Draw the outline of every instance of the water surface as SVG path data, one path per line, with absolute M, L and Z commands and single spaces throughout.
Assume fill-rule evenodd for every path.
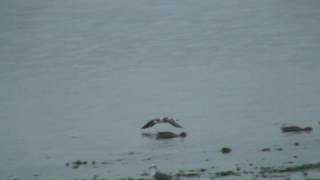
M 291 160 L 293 155 L 298 155 L 297 163 L 317 162 L 319 156 L 320 78 L 320 2 L 315 0 L 300 1 L 294 0 L 230 1 L 204 0 L 200 2 L 191 0 L 182 1 L 168 0 L 157 1 L 143 0 L 134 1 L 124 0 L 115 1 L 103 0 L 32 0 L 28 1 L 2 0 L 0 6 L 0 115 L 1 122 L 0 131 L 0 179 L 9 179 L 10 175 L 24 179 L 61 179 L 86 178 L 95 175 L 113 178 L 139 174 L 151 164 L 157 164 L 162 171 L 174 172 L 180 169 L 205 168 L 213 166 L 220 168 L 234 168 L 235 164 L 246 166 L 249 162 L 264 165 L 275 165 Z M 164 131 L 187 131 L 189 136 L 183 140 L 156 141 L 140 137 L 142 132 Z M 152 117 L 171 116 L 179 119 L 184 129 L 175 129 L 165 124 L 143 131 L 139 128 Z M 285 135 L 279 130 L 283 123 L 291 125 L 311 126 L 315 129 L 311 134 Z M 75 170 L 64 165 L 77 159 L 109 163 L 105 165 L 98 164 L 96 168 L 88 165 Z M 280 146 L 285 149 L 281 152 L 260 153 L 260 148 Z M 224 146 L 233 147 L 230 155 L 222 155 L 219 150 Z M 301 142 L 298 148 L 291 145 L 295 142 Z

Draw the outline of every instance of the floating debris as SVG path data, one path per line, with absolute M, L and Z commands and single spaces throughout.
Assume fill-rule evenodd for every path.
M 72 164 L 77 165 L 81 165 L 84 164 L 82 165 L 87 164 L 87 161 L 84 161 L 78 160 L 73 162 L 72 163 Z
M 261 168 L 260 174 L 261 173 L 277 173 L 294 172 L 305 171 L 307 170 L 320 169 L 320 163 L 308 163 L 306 164 L 298 165 L 285 167 L 283 168 L 271 168 L 273 167 Z
M 292 132 L 311 132 L 313 130 L 311 126 L 310 128 L 309 126 L 302 128 L 304 127 L 294 126 L 287 126 L 285 127 L 281 127 L 281 129 L 283 133 Z
M 151 180 L 149 179 L 148 179 L 140 177 L 125 177 L 118 180 Z
M 223 147 L 221 150 L 222 153 L 226 154 L 231 152 L 232 151 L 231 148 L 227 147 Z
M 156 180 L 172 180 L 173 176 L 163 173 L 158 171 L 158 169 L 156 165 L 153 164 L 148 168 L 150 171 L 149 175 L 155 179 Z
M 179 170 L 178 174 L 177 172 L 176 175 L 178 177 L 200 177 L 203 172 L 207 171 L 207 169 L 201 168 L 202 169 L 188 170 Z
M 319 169 L 320 171 L 320 162 L 318 163 L 308 163 L 300 165 L 296 165 L 276 167 L 267 166 L 267 167 L 261 166 L 263 167 L 253 166 L 252 162 L 249 165 L 251 169 L 242 170 L 239 166 L 235 168 L 237 169 L 233 170 L 218 171 L 214 172 L 213 168 L 207 169 L 205 168 L 189 170 L 180 170 L 173 175 L 165 174 L 158 171 L 156 166 L 153 165 L 147 169 L 152 171 L 150 173 L 146 173 L 142 176 L 146 177 L 126 177 L 119 179 L 122 180 L 164 180 L 183 179 L 187 178 L 194 179 L 199 179 L 203 176 L 208 177 L 208 176 L 212 179 L 222 178 L 229 176 L 252 176 L 253 179 L 258 179 L 259 177 L 264 178 L 272 179 L 273 178 L 285 178 L 290 179 L 290 173 L 301 172 L 305 177 L 308 176 L 308 170 L 312 170 Z M 284 164 L 291 164 L 295 162 L 284 162 Z
M 316 169 L 320 169 L 320 163 L 308 163 L 310 164 L 305 164 L 299 165 L 288 167 L 282 170 L 284 172 L 291 172 L 300 171 L 307 170 Z
M 217 172 L 214 174 L 218 177 L 233 176 L 237 176 L 241 175 L 237 172 L 231 171 L 233 170 L 229 170 L 227 171 L 223 171 Z
M 74 169 L 76 169 L 80 167 L 80 166 L 84 166 L 92 164 L 90 165 L 94 166 L 97 164 L 95 163 L 97 162 L 93 161 L 90 163 L 89 161 L 75 160 L 77 161 L 70 162 L 66 162 L 65 165 L 66 167 L 70 167 L 70 166 Z
M 272 150 L 269 148 L 264 148 L 259 151 L 265 152 L 268 152 Z

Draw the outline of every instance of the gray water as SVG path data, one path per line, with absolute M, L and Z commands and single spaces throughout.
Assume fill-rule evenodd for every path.
M 162 171 L 174 172 L 180 169 L 205 168 L 213 166 L 232 169 L 236 163 L 245 166 L 249 163 L 277 165 L 292 159 L 292 155 L 298 155 L 297 163 L 320 162 L 319 125 L 320 117 L 320 1 L 316 0 L 242 0 L 221 1 L 217 0 L 186 1 L 168 0 L 116 0 L 54 0 L 0 0 L 0 145 L 0 179 L 8 179 L 13 176 L 23 179 L 61 179 L 86 178 L 95 175 L 113 178 L 125 176 L 138 175 L 151 164 L 157 164 Z M 185 129 L 175 129 L 165 124 L 143 131 L 139 128 L 150 118 L 168 116 L 179 119 Z M 143 138 L 141 132 L 162 131 L 188 132 L 188 138 L 162 141 Z M 309 134 L 287 135 L 281 133 L 280 128 L 283 124 L 306 126 L 312 126 L 315 130 Z M 64 165 L 77 159 L 107 163 L 96 167 L 86 166 L 73 169 Z M 281 152 L 260 153 L 260 148 L 280 146 L 285 149 Z M 233 151 L 228 155 L 222 155 L 219 150 L 225 146 L 232 147 Z M 291 145 L 298 141 L 302 146 L 296 147 Z

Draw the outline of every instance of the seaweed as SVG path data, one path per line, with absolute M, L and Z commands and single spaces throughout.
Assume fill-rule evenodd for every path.
M 201 169 L 189 170 L 179 170 L 178 174 L 177 172 L 176 175 L 176 176 L 181 177 L 200 177 L 202 173 L 206 171 L 206 169 L 202 168 Z
M 237 172 L 231 171 L 233 170 L 229 170 L 227 171 L 223 171 L 217 172 L 214 174 L 218 177 L 233 176 L 237 176 L 241 175 Z
M 260 173 L 278 173 L 295 172 L 305 171 L 307 170 L 320 169 L 320 163 L 306 163 L 306 164 L 291 166 L 279 168 L 266 167 L 262 167 Z

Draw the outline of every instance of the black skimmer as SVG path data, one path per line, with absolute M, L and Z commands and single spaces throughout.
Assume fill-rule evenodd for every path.
M 163 118 L 159 119 L 161 118 L 155 118 L 148 121 L 141 129 L 149 128 L 155 125 L 155 124 L 162 123 L 169 123 L 173 126 L 177 128 L 182 128 L 182 126 L 175 121 L 178 121 L 172 118 L 164 117 Z

